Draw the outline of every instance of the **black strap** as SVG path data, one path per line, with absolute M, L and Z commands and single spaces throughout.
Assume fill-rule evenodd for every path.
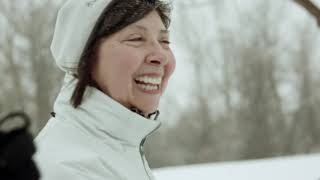
M 157 120 L 159 116 L 160 113 L 158 109 L 157 111 L 156 111 L 152 113 L 148 114 L 146 118 L 151 119 L 152 116 L 155 115 L 154 120 Z M 130 110 L 144 117 L 145 117 L 144 113 L 138 109 L 136 108 L 131 108 Z M 56 113 L 55 112 L 51 112 L 50 115 L 55 118 L 56 117 Z
M 157 120 L 160 113 L 159 110 L 156 111 L 148 115 L 148 119 L 152 118 L 150 117 L 154 115 L 155 115 L 154 120 Z
M 1 117 L 0 122 L 0 127 L 7 121 L 13 118 L 19 117 L 23 120 L 24 124 L 23 127 L 28 128 L 29 128 L 30 124 L 30 118 L 23 112 L 14 112 L 12 113 L 11 113 L 3 117 Z
M 153 5 L 154 5 L 156 1 L 154 0 L 147 0 L 147 2 Z
M 51 112 L 50 114 L 54 119 L 56 117 L 56 113 L 55 112 Z
M 6 122 L 10 119 L 19 117 L 23 120 L 24 124 L 23 126 L 14 129 L 8 132 L 0 132 L 0 179 L 7 180 L 38 180 L 40 176 L 39 172 L 35 164 L 32 159 L 32 156 L 36 151 L 35 147 L 33 143 L 33 139 L 31 135 L 27 130 L 30 124 L 30 119 L 25 113 L 21 112 L 15 112 L 7 115 L 0 119 L 0 127 Z
M 151 113 L 146 116 L 144 114 L 142 111 L 134 107 L 133 107 L 131 108 L 130 109 L 130 110 L 146 118 L 151 119 L 152 116 L 155 115 L 154 120 L 158 120 L 157 119 L 160 113 L 159 110 L 155 111 L 156 112 Z

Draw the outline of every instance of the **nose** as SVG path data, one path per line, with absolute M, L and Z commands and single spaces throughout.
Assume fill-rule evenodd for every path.
M 150 50 L 148 56 L 146 58 L 146 62 L 149 64 L 159 66 L 164 66 L 168 63 L 168 59 L 166 55 L 165 51 L 161 44 L 158 42 L 153 42 L 151 43 L 150 44 Z

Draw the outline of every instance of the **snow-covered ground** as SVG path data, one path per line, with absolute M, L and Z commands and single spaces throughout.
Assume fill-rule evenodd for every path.
M 320 154 L 313 155 L 309 155 L 285 157 L 268 159 L 255 160 L 234 162 L 216 163 L 200 165 L 193 165 L 189 166 L 177 167 L 162 168 L 153 170 L 156 180 L 320 180 Z

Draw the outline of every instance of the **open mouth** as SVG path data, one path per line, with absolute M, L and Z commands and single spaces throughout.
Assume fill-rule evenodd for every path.
M 162 77 L 155 77 L 145 76 L 141 76 L 134 79 L 134 80 L 138 87 L 143 90 L 146 91 L 159 91 L 160 89 L 161 84 L 162 80 Z

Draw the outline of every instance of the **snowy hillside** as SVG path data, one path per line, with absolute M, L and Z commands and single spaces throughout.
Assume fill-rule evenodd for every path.
M 201 165 L 196 165 L 180 167 L 165 168 L 155 169 L 154 172 L 156 180 L 320 180 L 320 154 L 315 155 L 296 156 L 269 159 L 245 161 L 234 162 L 218 163 L 209 164 Z

